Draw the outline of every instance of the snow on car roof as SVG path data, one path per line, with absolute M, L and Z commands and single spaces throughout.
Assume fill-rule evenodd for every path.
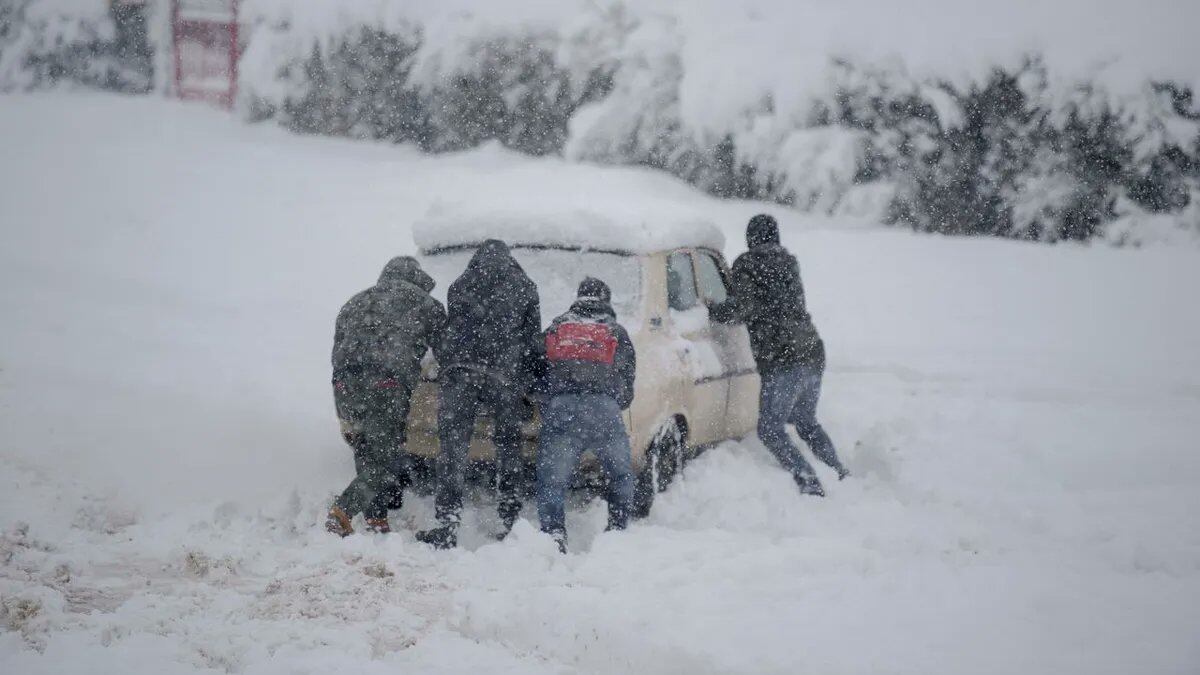
M 416 245 L 422 254 L 463 247 L 474 247 L 487 238 L 496 238 L 516 247 L 539 247 L 572 248 L 633 254 L 649 253 L 683 247 L 706 247 L 721 251 L 724 246 L 724 235 L 712 222 L 699 215 L 673 205 L 632 205 L 601 210 L 589 207 L 542 208 L 537 205 L 457 205 L 435 204 L 421 221 L 414 225 L 413 234 Z

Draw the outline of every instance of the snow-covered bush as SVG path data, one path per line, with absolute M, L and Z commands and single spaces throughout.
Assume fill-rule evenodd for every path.
M 406 84 L 407 63 L 417 45 L 414 34 L 404 35 L 363 27 L 355 32 L 324 45 L 311 45 L 307 58 L 288 61 L 281 69 L 280 79 L 291 84 L 277 101 L 250 94 L 255 115 L 264 118 L 277 114 L 280 123 L 295 130 L 310 133 L 390 140 L 396 142 L 420 141 L 425 138 L 424 115 L 414 90 Z
M 578 22 L 566 41 L 562 56 L 577 80 L 599 82 L 606 95 L 581 109 L 571 124 L 572 139 L 567 154 L 569 158 L 606 163 L 639 164 L 661 169 L 703 185 L 712 181 L 709 154 L 685 128 L 680 109 L 680 83 L 685 72 L 681 54 L 682 38 L 674 16 L 659 14 L 635 16 L 621 2 L 593 6 L 591 19 Z
M 923 133 L 905 136 L 898 142 L 883 142 L 876 172 L 896 179 L 899 186 L 888 217 L 921 230 L 955 234 L 985 234 L 1050 241 L 1065 239 L 1083 240 L 1105 235 L 1104 228 L 1121 214 L 1175 214 L 1169 219 L 1187 227 L 1192 212 L 1186 210 L 1196 186 L 1195 151 L 1188 139 L 1200 138 L 1200 112 L 1189 109 L 1190 98 L 1170 85 L 1149 85 L 1140 95 L 1117 97 L 1091 82 L 1074 83 L 1054 95 L 1045 64 L 1039 58 L 1030 58 L 1013 72 L 996 67 L 985 83 L 972 83 L 962 91 L 945 82 L 939 88 L 952 94 L 956 113 L 949 124 L 930 125 L 929 107 L 903 106 Z M 920 141 L 908 151 L 891 152 L 909 146 L 914 137 Z
M 735 3 L 676 0 L 566 0 L 556 3 L 461 0 L 243 0 L 242 21 L 249 42 L 239 67 L 240 109 L 249 119 L 273 121 L 299 132 L 411 143 L 429 152 L 457 151 L 492 142 L 532 155 L 559 154 L 578 161 L 642 165 L 669 172 L 719 197 L 771 200 L 800 210 L 886 222 L 930 232 L 1011 237 L 1043 241 L 1102 239 L 1136 244 L 1140 229 L 1196 231 L 1200 182 L 1200 51 L 1184 27 L 1142 21 L 1149 13 L 1135 7 L 1085 12 L 1087 0 L 1008 4 L 996 19 L 1010 21 L 1009 32 L 988 30 L 969 7 L 953 0 L 922 0 L 915 5 L 854 0 L 833 5 L 815 0 L 745 0 Z M 0 0 L 0 89 L 29 89 L 64 81 L 128 90 L 146 89 L 145 55 L 119 50 L 106 0 Z M 1144 0 L 1184 17 L 1198 12 L 1161 0 Z M 1129 36 L 1111 27 L 1130 23 Z
M 538 155 L 560 152 L 566 140 L 569 121 L 577 106 L 593 95 L 594 88 L 573 86 L 565 69 L 558 63 L 559 34 L 537 26 L 493 27 L 481 32 L 468 14 L 422 25 L 400 15 L 375 22 L 364 21 L 342 8 L 336 31 L 312 30 L 314 19 L 301 8 L 287 8 L 283 17 L 260 25 L 243 60 L 242 100 L 252 119 L 272 118 L 297 131 L 416 143 L 429 152 L 460 151 L 494 139 L 517 151 Z M 374 6 L 378 17 L 379 3 L 361 2 L 358 7 Z
M 284 126 L 299 132 L 410 142 L 422 139 L 424 111 L 414 108 L 415 94 L 407 81 L 411 58 L 421 41 L 418 27 L 378 2 L 359 1 L 342 4 L 317 2 L 293 8 L 277 3 L 245 4 L 252 38 L 239 63 L 241 104 L 248 117 L 255 120 L 274 119 Z
M 122 43 L 107 0 L 0 0 L 0 91 L 23 91 L 44 88 L 65 83 L 130 92 L 149 91 L 153 75 L 152 56 L 146 48 L 134 49 Z

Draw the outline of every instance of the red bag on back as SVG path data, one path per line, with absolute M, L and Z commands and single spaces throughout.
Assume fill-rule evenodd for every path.
M 547 334 L 545 339 L 547 359 L 553 361 L 577 360 L 607 364 L 613 364 L 618 341 L 606 324 L 599 323 L 562 323 Z

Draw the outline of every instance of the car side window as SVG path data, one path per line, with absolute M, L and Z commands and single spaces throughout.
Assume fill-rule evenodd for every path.
M 721 303 L 726 301 L 729 297 L 729 292 L 725 278 L 715 257 L 707 253 L 699 253 L 696 256 L 697 274 L 700 295 L 707 302 Z
M 671 309 L 683 311 L 695 307 L 698 303 L 698 295 L 691 257 L 687 252 L 675 252 L 670 255 L 667 262 L 668 303 Z

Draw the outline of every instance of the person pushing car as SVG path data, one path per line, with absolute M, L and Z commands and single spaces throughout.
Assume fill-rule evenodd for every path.
M 436 284 L 412 257 L 396 257 L 387 263 L 376 285 L 353 296 L 343 307 L 337 316 L 332 356 L 334 400 L 344 439 L 353 450 L 357 475 L 332 504 L 325 529 L 342 537 L 353 533 L 351 520 L 362 511 L 370 531 L 388 533 L 387 508 L 399 508 L 408 478 L 403 448 L 411 396 L 420 376 L 420 362 L 428 349 L 438 349 L 446 315 L 443 306 L 429 294 Z
M 564 501 L 572 473 L 583 451 L 593 450 L 608 477 L 608 530 L 626 528 L 633 495 L 630 441 L 620 415 L 632 403 L 636 364 L 635 350 L 627 332 L 617 321 L 611 302 L 611 291 L 603 281 L 588 276 L 578 287 L 577 299 L 566 313 L 556 318 L 544 333 L 541 351 L 543 369 L 536 389 L 546 397 L 540 408 L 542 418 L 537 457 L 537 504 L 541 529 L 555 539 L 561 551 L 566 552 Z
M 794 425 L 799 436 L 820 460 L 837 471 L 840 480 L 850 474 L 838 458 L 833 443 L 815 417 L 825 363 L 825 347 L 807 310 L 797 260 L 781 245 L 777 221 L 771 215 L 759 214 L 749 221 L 746 234 L 748 250 L 737 258 L 732 268 L 732 295 L 727 301 L 709 306 L 711 319 L 726 323 L 745 321 L 749 332 L 752 350 L 761 379 L 758 434 L 763 443 L 784 467 L 792 473 L 802 493 L 824 497 L 824 489 L 812 468 L 786 433 L 785 423 Z
M 439 455 L 437 459 L 435 511 L 440 526 L 416 533 L 417 539 L 438 548 L 454 548 L 457 544 L 457 530 L 461 520 L 462 497 L 469 446 L 478 413 L 486 409 L 492 413 L 498 470 L 499 512 L 503 536 L 510 530 L 522 507 L 517 493 L 523 464 L 520 452 L 523 399 L 532 381 L 527 365 L 541 330 L 540 302 L 537 289 L 502 241 L 492 239 L 482 242 L 462 274 L 448 289 L 448 319 L 439 358 L 441 381 L 438 414 Z

